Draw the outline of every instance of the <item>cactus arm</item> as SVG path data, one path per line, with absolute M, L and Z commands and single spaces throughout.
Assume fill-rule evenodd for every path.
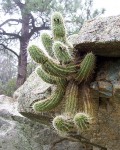
M 75 112 L 76 113 L 78 109 L 78 105 L 79 101 L 78 96 L 79 91 L 78 90 L 78 85 L 73 81 L 69 83 L 66 89 L 65 98 L 66 101 L 65 106 L 65 113 L 73 116 L 74 114 L 75 116 Z
M 58 86 L 54 93 L 49 97 L 43 100 L 38 100 L 37 102 L 33 103 L 32 108 L 33 106 L 34 111 L 39 112 L 49 111 L 53 109 L 59 105 L 63 98 L 65 93 L 65 89 L 62 88 Z
M 61 42 L 58 41 L 53 44 L 53 49 L 55 57 L 57 58 L 59 62 L 63 62 L 65 64 L 71 61 L 71 57 L 69 52 L 68 47 Z
M 74 120 L 73 118 L 75 126 L 77 126 L 77 128 L 81 131 L 88 129 L 90 126 L 91 118 L 87 115 L 89 114 L 83 113 L 78 113 L 74 116 Z
M 47 62 L 43 65 L 42 66 L 44 70 L 52 75 L 64 78 L 70 75 L 70 73 L 75 73 L 76 71 L 76 66 L 74 65 L 69 66 L 67 67 L 68 66 L 64 67 L 66 66 L 61 66 L 57 64 L 52 61 L 48 60 L 50 61 Z
M 67 80 L 66 79 L 54 76 L 52 76 L 44 71 L 42 68 L 38 67 L 36 70 L 36 72 L 41 79 L 42 77 L 43 81 L 44 81 L 51 84 L 57 84 L 59 87 L 64 88 L 65 88 L 66 84 L 67 84 Z
M 52 39 L 48 33 L 42 33 L 41 36 L 41 40 L 43 44 L 43 45 L 45 48 L 45 49 L 49 55 L 49 56 L 54 57 L 54 54 L 52 50 L 52 43 L 53 43 Z
M 42 68 L 47 72 L 52 75 L 60 77 L 65 77 L 71 73 L 77 72 L 76 71 L 76 67 L 74 65 L 66 67 L 62 66 L 59 65 L 54 62 L 46 57 L 44 53 L 36 46 L 34 46 L 34 45 L 30 47 L 29 50 L 31 56 L 37 63 L 41 63 L 42 64 Z
M 88 53 L 83 60 L 80 65 L 80 69 L 78 71 L 76 78 L 77 82 L 78 80 L 80 84 L 81 82 L 88 79 L 92 73 L 95 67 L 95 57 L 93 53 L 91 52 L 92 53 Z
M 58 77 L 52 76 L 44 71 L 42 68 L 38 67 L 36 70 L 36 72 L 39 76 L 41 78 L 46 82 L 52 84 L 57 84 L 55 83 L 59 82 L 60 78 Z
M 70 132 L 74 130 L 74 125 L 72 121 L 68 118 L 66 117 L 68 116 L 59 115 L 61 116 L 56 116 L 53 120 L 53 126 L 58 132 L 59 133 L 63 134 L 64 133 Z
M 44 64 L 48 59 L 43 52 L 43 51 L 36 46 L 35 45 L 31 45 L 33 46 L 30 46 L 28 50 L 29 50 L 30 55 L 33 59 L 35 62 L 42 64 Z
M 58 12 L 56 12 L 52 15 L 51 20 L 51 27 L 53 34 L 53 39 L 56 41 L 60 41 L 65 43 L 66 41 L 66 32 L 64 22 L 62 15 Z

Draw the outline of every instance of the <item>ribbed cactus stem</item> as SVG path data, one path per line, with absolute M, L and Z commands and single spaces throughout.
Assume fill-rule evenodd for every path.
M 33 106 L 32 104 L 34 111 L 39 112 L 49 111 L 53 109 L 59 105 L 63 98 L 65 93 L 65 89 L 62 88 L 58 86 L 54 93 L 49 97 L 43 100 L 38 100 L 37 102 L 33 103 Z
M 67 63 L 71 61 L 71 57 L 68 49 L 68 46 L 67 46 L 61 42 L 58 41 L 53 44 L 53 49 L 55 57 L 59 60 L 59 62 L 63 63 L 63 64 Z
M 95 67 L 95 57 L 93 53 L 91 52 L 92 53 L 88 53 L 83 60 L 80 65 L 80 69 L 78 71 L 76 78 L 77 82 L 78 80 L 80 84 L 81 82 L 87 80 L 89 78 L 93 71 Z
M 51 75 L 46 72 L 40 67 L 39 66 L 36 70 L 36 72 L 39 76 L 39 77 L 43 79 L 43 81 L 44 81 L 51 84 L 56 84 L 60 86 L 58 87 L 65 88 L 67 84 L 67 80 L 66 79 L 54 76 Z
M 34 46 L 34 45 L 30 47 L 29 50 L 31 56 L 34 60 L 35 61 L 38 63 L 42 64 L 42 66 L 43 70 L 44 70 L 50 74 L 54 76 L 63 77 L 65 77 L 71 73 L 77 72 L 76 71 L 76 67 L 74 65 L 66 67 L 58 65 L 57 63 L 53 62 L 53 60 L 47 58 L 45 54 L 43 53 L 41 49 L 36 46 Z
M 76 111 L 77 113 L 79 101 L 78 96 L 79 91 L 78 90 L 78 85 L 73 81 L 72 81 L 70 82 L 69 83 L 66 89 L 65 98 L 66 101 L 65 106 L 65 113 L 72 116 L 75 115 Z
M 56 12 L 52 15 L 51 20 L 51 28 L 53 33 L 53 37 L 54 41 L 60 41 L 66 43 L 66 32 L 64 22 L 62 15 L 58 12 Z
M 67 77 L 67 76 L 71 74 L 69 73 L 75 73 L 76 71 L 76 67 L 77 66 L 73 65 L 66 67 L 68 66 L 62 66 L 55 63 L 51 60 L 47 60 L 49 61 L 46 61 L 46 63 L 42 65 L 42 67 L 45 71 L 54 76 L 63 77 Z
M 74 123 L 80 131 L 82 131 L 88 129 L 90 126 L 91 119 L 88 114 L 84 113 L 77 113 L 74 117 L 73 121 L 74 119 Z
M 52 50 L 52 43 L 53 43 L 52 39 L 49 34 L 44 32 L 44 33 L 41 34 L 41 40 L 45 48 L 45 49 L 49 55 L 49 56 L 54 57 L 54 54 Z
M 33 59 L 35 62 L 42 64 L 44 64 L 48 59 L 45 55 L 41 49 L 34 45 L 33 45 L 31 46 L 30 46 L 28 50 L 29 50 L 30 55 Z
M 58 132 L 59 133 L 63 132 L 64 133 L 70 132 L 74 130 L 74 123 L 70 120 L 72 119 L 67 118 L 67 116 L 59 115 L 61 116 L 56 116 L 53 120 L 53 126 Z

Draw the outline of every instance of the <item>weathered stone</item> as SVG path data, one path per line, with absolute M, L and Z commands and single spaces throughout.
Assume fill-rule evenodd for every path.
M 42 113 L 38 114 L 35 113 L 31 107 L 31 103 L 32 104 L 34 100 L 38 99 L 42 99 L 41 100 L 50 94 L 52 89 L 50 84 L 46 83 L 41 79 L 39 77 L 35 72 L 33 72 L 24 84 L 25 85 L 23 85 L 14 93 L 13 97 L 18 100 L 18 110 L 22 115 L 34 120 L 39 121 L 42 123 L 43 121 L 43 123 L 48 125 L 50 122 L 52 114 L 51 115 L 47 113 L 43 114 Z
M 120 15 L 118 16 L 107 17 L 96 19 L 90 20 L 85 22 L 79 33 L 74 35 L 70 37 L 69 38 L 69 39 L 73 44 L 78 51 L 79 49 L 79 52 L 88 52 L 93 51 L 96 55 L 114 57 L 120 57 Z
M 99 103 L 98 118 L 98 122 L 99 126 L 98 131 L 96 130 L 94 135 L 91 140 L 94 142 L 99 144 L 107 148 L 107 150 L 119 150 L 120 144 L 120 131 L 119 133 L 120 127 L 120 89 L 120 80 L 119 75 L 120 65 L 120 61 L 119 59 L 115 59 L 117 60 L 113 62 L 111 60 L 103 62 L 102 63 L 97 75 L 96 82 L 92 83 L 91 89 L 92 88 L 97 92 L 99 92 Z M 102 92 L 102 96 L 101 94 Z
M 91 88 L 98 91 L 99 93 L 99 97 L 103 97 L 108 98 L 112 97 L 113 93 L 113 87 L 111 83 L 107 81 L 96 81 L 92 83 L 91 84 Z
M 50 148 L 56 150 L 67 150 L 65 149 L 74 150 L 83 150 L 82 146 L 80 143 L 76 142 L 71 142 L 67 140 L 58 141 L 61 139 L 60 139 L 57 134 L 54 133 L 53 130 L 46 126 L 41 124 L 34 121 L 32 121 L 24 117 L 17 112 L 17 101 L 13 101 L 13 99 L 9 97 L 2 95 L 0 95 L 0 150 L 50 150 Z M 58 142 L 56 143 L 57 140 Z

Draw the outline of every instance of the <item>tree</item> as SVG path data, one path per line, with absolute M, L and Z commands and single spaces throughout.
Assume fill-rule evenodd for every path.
M 93 3 L 92 5 L 93 0 L 85 0 L 83 4 L 83 0 L 66 0 L 68 1 L 62 0 L 5 0 L 0 3 L 1 5 L 1 11 L 9 15 L 7 19 L 3 21 L 0 25 L 0 42 L 1 48 L 5 49 L 8 51 L 12 52 L 17 57 L 18 61 L 18 68 L 17 83 L 17 87 L 18 87 L 23 84 L 26 79 L 27 71 L 27 49 L 30 39 L 34 38 L 39 34 L 41 30 L 48 30 L 50 29 L 49 22 L 51 12 L 55 11 L 56 10 L 62 12 L 66 18 L 66 22 L 67 21 L 69 25 L 67 26 L 71 27 L 71 22 L 74 22 L 77 26 L 71 30 L 69 31 L 76 31 L 76 29 L 80 28 L 83 23 L 84 20 L 91 18 L 95 16 L 104 12 L 103 10 L 101 11 L 96 10 L 96 11 L 95 15 L 91 10 Z M 12 49 L 15 48 L 16 50 L 16 46 L 18 42 L 19 40 L 19 54 L 14 50 Z M 7 32 L 7 29 L 11 29 L 10 31 L 8 30 Z
M 16 76 L 17 66 L 15 65 L 16 63 L 16 59 L 12 58 L 14 57 L 9 54 L 6 54 L 2 52 L 0 52 L 0 94 L 4 94 L 10 96 L 12 96 L 13 93 L 16 88 L 16 83 L 15 85 L 16 80 Z

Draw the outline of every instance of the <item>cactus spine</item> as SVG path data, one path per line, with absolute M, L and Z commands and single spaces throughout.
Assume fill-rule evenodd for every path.
M 58 133 L 66 134 L 66 135 L 71 131 L 75 131 L 79 130 L 82 131 L 88 128 L 89 128 L 91 119 L 87 113 L 83 113 L 79 112 L 79 85 L 83 83 L 84 84 L 88 78 L 89 78 L 93 71 L 95 66 L 95 57 L 93 53 L 92 52 L 86 55 L 82 61 L 82 62 L 76 65 L 74 61 L 75 58 L 72 57 L 72 53 L 74 50 L 73 45 L 68 41 L 66 36 L 67 34 L 65 28 L 64 22 L 62 16 L 59 12 L 57 12 L 53 14 L 51 21 L 52 27 L 51 27 L 53 35 L 53 42 L 50 36 L 46 33 L 41 34 L 41 39 L 44 46 L 49 55 L 54 58 L 48 58 L 45 54 L 41 49 L 34 45 L 29 48 L 29 52 L 31 56 L 34 60 L 35 61 L 41 65 L 41 67 L 37 68 L 36 72 L 44 81 L 48 83 L 57 85 L 57 87 L 54 93 L 49 97 L 43 100 L 35 100 L 32 106 L 34 110 L 34 111 L 39 112 L 49 111 L 53 109 L 58 106 L 61 102 L 63 100 L 65 100 L 65 104 L 64 111 L 61 115 L 57 116 L 53 119 L 53 125 L 55 129 L 56 129 Z M 85 107 L 88 108 L 89 103 L 85 103 Z M 58 63 L 59 60 L 59 65 Z

